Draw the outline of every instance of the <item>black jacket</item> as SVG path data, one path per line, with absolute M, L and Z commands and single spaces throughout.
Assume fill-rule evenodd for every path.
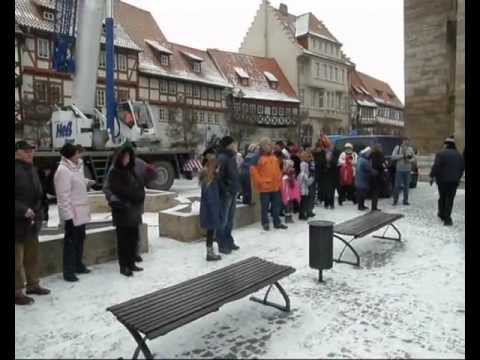
M 436 154 L 434 165 L 433 165 L 430 173 L 430 177 L 435 179 L 437 183 L 444 182 L 451 182 L 449 183 L 459 182 L 464 172 L 465 168 L 464 158 L 457 150 L 453 149 L 445 149 Z
M 372 173 L 370 179 L 371 188 L 379 188 L 385 185 L 386 181 L 385 176 L 385 168 L 384 166 L 385 160 L 384 156 L 382 152 L 371 152 L 371 166 L 374 171 Z
M 115 160 L 115 163 L 108 176 L 108 180 L 111 192 L 118 200 L 109 202 L 112 209 L 112 218 L 114 226 L 127 227 L 136 227 L 142 223 L 143 205 L 145 198 L 145 189 L 143 180 L 136 175 L 134 166 L 135 162 L 135 156 L 132 149 L 126 148 L 120 151 Z M 130 152 L 130 164 L 125 168 L 121 163 L 121 159 L 124 152 Z
M 231 196 L 236 196 L 240 190 L 240 180 L 239 173 L 236 160 L 236 155 L 234 151 L 227 149 L 222 149 L 218 152 L 217 159 L 219 166 L 219 178 L 220 194 L 223 198 L 227 193 Z
M 44 195 L 42 187 L 36 168 L 32 165 L 16 159 L 15 162 L 15 241 L 24 241 L 29 234 L 37 234 L 41 226 L 43 218 L 43 208 L 42 210 Z M 34 220 L 34 224 L 32 224 L 30 219 L 25 218 L 25 214 L 29 208 L 35 212 L 36 216 Z

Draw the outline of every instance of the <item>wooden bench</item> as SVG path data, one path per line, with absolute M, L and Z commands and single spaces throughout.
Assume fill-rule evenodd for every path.
M 269 286 L 263 299 L 252 297 L 250 299 L 268 306 L 272 306 L 286 312 L 290 312 L 290 301 L 287 294 L 278 281 L 296 271 L 293 267 L 279 265 L 256 257 L 252 257 L 247 259 L 198 277 L 119 304 L 108 308 L 128 330 L 134 338 L 138 345 L 132 358 L 137 359 L 140 350 L 148 360 L 153 357 L 145 342 L 154 339 L 219 309 L 224 304 L 240 299 L 265 287 Z M 266 301 L 273 285 L 279 290 L 285 301 L 285 306 Z
M 351 244 L 355 239 L 361 238 L 367 235 L 385 227 L 385 231 L 382 236 L 374 236 L 375 238 L 379 238 L 398 241 L 401 241 L 401 234 L 397 227 L 392 223 L 405 216 L 401 214 L 391 214 L 378 211 L 373 211 L 363 215 L 352 219 L 334 226 L 334 237 L 342 241 L 345 245 L 338 258 L 333 260 L 336 261 L 334 262 L 352 264 L 350 265 L 360 266 L 360 259 L 358 254 Z M 351 250 L 357 259 L 355 263 L 342 260 L 341 259 L 347 247 Z M 386 233 L 389 227 L 392 227 L 399 236 L 395 238 L 385 236 Z M 344 235 L 353 237 L 348 241 L 339 235 Z

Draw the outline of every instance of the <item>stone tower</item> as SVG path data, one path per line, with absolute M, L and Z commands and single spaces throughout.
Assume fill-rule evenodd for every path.
M 432 153 L 437 151 L 441 148 L 444 138 L 453 134 L 456 138 L 458 149 L 463 152 L 465 140 L 464 136 L 465 122 L 464 105 L 465 93 L 465 21 L 465 0 L 404 0 L 405 59 L 405 121 L 407 134 L 412 138 L 421 153 Z

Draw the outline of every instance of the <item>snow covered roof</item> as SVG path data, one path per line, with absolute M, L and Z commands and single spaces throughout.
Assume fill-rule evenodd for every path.
M 145 39 L 144 42 L 151 46 L 156 50 L 161 53 L 163 53 L 171 55 L 174 53 L 170 51 L 170 50 L 163 46 L 161 44 L 154 40 Z
M 273 82 L 278 82 L 278 79 L 271 73 L 267 71 L 264 71 L 264 74 L 268 81 Z
M 15 23 L 21 26 L 51 33 L 54 33 L 54 23 L 44 19 L 40 10 L 39 5 L 32 0 L 15 0 Z M 114 42 L 115 46 L 139 51 L 142 50 L 130 37 L 124 30 L 120 23 L 118 21 L 115 25 L 114 33 L 115 37 Z M 102 34 L 101 43 L 105 43 L 105 38 Z
M 236 72 L 239 77 L 245 79 L 249 79 L 249 75 L 242 68 L 238 67 L 234 67 L 235 72 Z
M 393 107 L 399 109 L 403 109 L 403 105 L 388 84 L 382 81 L 365 74 L 354 70 L 351 77 L 352 87 L 352 96 L 359 105 L 368 106 L 373 106 L 370 104 L 374 104 Z M 379 94 L 371 96 L 379 90 L 381 93 L 381 97 Z
M 180 52 L 184 55 L 188 57 L 189 58 L 194 61 L 203 62 L 204 60 L 204 59 L 191 53 L 190 52 L 181 50 Z
M 249 99 L 296 103 L 300 103 L 294 90 L 283 73 L 275 59 L 259 57 L 243 54 L 224 51 L 213 49 L 207 49 L 208 52 L 229 83 L 234 87 L 233 95 Z M 247 86 L 242 85 L 238 73 L 239 68 L 248 74 L 249 81 Z M 274 78 L 278 80 L 278 85 L 274 90 L 270 85 L 265 73 L 270 73 Z
M 357 103 L 362 106 L 371 107 L 377 107 L 377 105 L 373 102 L 371 102 L 367 100 L 356 100 Z

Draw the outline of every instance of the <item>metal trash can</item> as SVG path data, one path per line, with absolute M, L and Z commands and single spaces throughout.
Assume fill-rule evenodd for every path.
M 319 281 L 323 282 L 322 274 L 322 270 L 327 269 L 331 269 L 333 265 L 333 231 L 334 223 L 329 221 L 313 221 L 309 223 L 309 267 L 319 270 Z

